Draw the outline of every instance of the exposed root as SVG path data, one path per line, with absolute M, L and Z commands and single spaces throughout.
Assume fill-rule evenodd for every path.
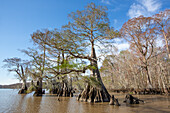
M 120 105 L 118 101 L 118 99 L 114 98 L 114 95 L 112 95 L 110 101 L 109 105 L 121 106 Z
M 139 102 L 143 102 L 144 104 L 144 101 L 132 96 L 133 95 L 127 94 L 125 98 L 125 101 L 124 102 L 128 104 L 139 104 Z
M 85 102 L 109 102 L 110 100 L 110 95 L 106 92 L 105 92 L 103 88 L 98 89 L 98 88 L 91 86 L 87 85 L 86 87 L 78 97 L 77 100 L 79 100 Z
M 73 97 L 73 89 L 72 88 L 68 88 L 67 84 L 65 83 L 63 84 L 58 84 L 55 89 L 54 87 L 50 92 L 50 93 L 55 94 L 59 95 L 57 96 L 69 97 Z

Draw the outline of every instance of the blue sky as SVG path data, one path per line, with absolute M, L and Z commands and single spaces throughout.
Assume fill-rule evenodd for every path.
M 48 28 L 48 29 L 59 28 L 63 25 L 67 24 L 68 20 L 68 14 L 77 10 L 82 10 L 89 3 L 93 2 L 97 5 L 102 5 L 108 7 L 108 13 L 111 24 L 111 26 L 115 27 L 116 29 L 120 29 L 124 22 L 131 18 L 141 15 L 150 16 L 154 14 L 164 10 L 170 8 L 170 0 L 0 0 L 0 84 L 9 84 L 19 82 L 13 75 L 9 73 L 6 69 L 2 68 L 4 62 L 2 62 L 5 58 L 16 57 L 26 58 L 27 57 L 17 50 L 20 49 L 25 49 L 32 46 L 30 35 L 34 32 L 39 29 L 43 29 Z M 120 49 L 127 48 L 128 44 L 124 43 L 115 45 Z

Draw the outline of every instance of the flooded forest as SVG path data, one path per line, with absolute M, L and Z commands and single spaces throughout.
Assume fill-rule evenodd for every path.
M 33 96 L 38 97 L 46 95 L 47 89 L 50 95 L 56 96 L 56 101 L 62 101 L 62 97 L 75 97 L 80 102 L 88 102 L 92 103 L 109 102 L 110 105 L 121 106 L 122 102 L 129 104 L 145 104 L 145 101 L 151 97 L 147 96 L 156 94 L 166 96 L 170 95 L 170 52 L 169 48 L 170 32 L 170 9 L 167 9 L 154 15 L 149 17 L 141 16 L 130 19 L 126 22 L 123 25 L 119 30 L 110 25 L 110 21 L 108 17 L 107 8 L 103 6 L 98 6 L 93 3 L 86 5 L 83 11 L 78 10 L 69 14 L 69 22 L 60 29 L 41 29 L 36 31 L 31 34 L 31 39 L 34 46 L 24 49 L 20 48 L 21 54 L 25 54 L 27 59 L 15 57 L 11 57 L 4 59 L 4 67 L 9 71 L 15 73 L 17 79 L 22 80 L 22 86 L 18 93 L 21 94 L 29 94 L 34 91 Z M 116 40 L 120 43 L 125 42 L 129 44 L 129 48 L 125 50 L 120 50 L 115 46 Z M 74 101 L 75 105 L 77 101 L 69 99 L 69 101 Z M 122 97 L 122 93 L 127 95 Z M 143 99 L 139 99 L 141 94 Z M 106 107 L 106 104 L 102 105 Z

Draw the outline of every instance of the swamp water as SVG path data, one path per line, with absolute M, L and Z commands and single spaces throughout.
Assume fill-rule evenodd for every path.
M 60 97 L 60 101 L 58 101 L 57 96 L 48 94 L 44 95 L 41 97 L 33 97 L 33 93 L 32 93 L 25 95 L 21 95 L 17 94 L 19 90 L 7 89 L 0 89 L 0 113 L 170 113 L 170 96 L 154 95 L 133 95 L 145 101 L 145 103 L 144 104 L 132 105 L 127 105 L 123 102 L 125 95 L 126 94 L 114 94 L 116 99 L 117 97 L 121 106 L 115 106 L 109 105 L 109 103 L 108 102 L 102 103 L 96 103 L 80 102 L 76 100 L 76 97 Z

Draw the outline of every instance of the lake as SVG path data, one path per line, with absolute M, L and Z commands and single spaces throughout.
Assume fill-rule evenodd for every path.
M 102 103 L 96 103 L 80 102 L 76 100 L 76 97 L 61 97 L 60 100 L 62 101 L 58 101 L 56 96 L 54 95 L 47 94 L 42 96 L 43 97 L 33 97 L 33 93 L 32 93 L 25 95 L 21 95 L 17 94 L 19 90 L 13 89 L 0 89 L 0 113 L 170 113 L 170 97 L 166 96 L 158 95 L 134 95 L 134 96 L 144 100 L 145 102 L 144 104 L 132 105 L 126 105 L 123 101 L 125 96 L 126 95 L 121 93 L 119 94 L 114 94 L 117 99 L 118 97 L 120 105 L 122 106 L 115 106 L 109 105 L 109 103 L 108 102 Z

